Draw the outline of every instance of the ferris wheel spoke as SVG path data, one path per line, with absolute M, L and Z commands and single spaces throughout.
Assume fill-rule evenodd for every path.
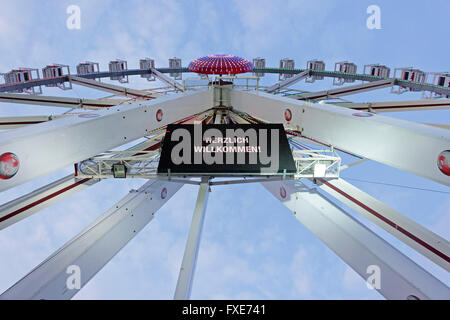
M 325 99 L 344 96 L 383 88 L 390 87 L 394 85 L 394 79 L 384 79 L 366 83 L 327 90 L 324 91 L 307 93 L 296 95 L 292 95 L 289 97 L 301 100 Z
M 399 101 L 373 102 L 363 103 L 349 103 L 345 102 L 341 103 L 332 103 L 338 106 L 341 106 L 357 110 L 365 111 L 386 112 L 395 112 L 412 111 L 431 110 L 435 110 L 450 109 L 450 99 L 423 99 L 421 100 Z
M 299 181 L 289 181 L 261 183 L 264 187 L 294 213 L 295 217 L 299 221 L 331 249 L 364 279 L 368 279 L 374 269 L 378 269 L 380 278 L 380 286 L 375 289 L 388 299 L 407 299 L 411 297 L 422 299 L 450 299 L 450 291 L 447 286 L 355 219 L 313 189 L 309 189 Z
M 25 195 L 4 204 L 0 206 L 0 230 L 20 221 L 41 210 L 61 200 L 98 182 L 98 179 L 78 179 L 71 174 L 35 190 Z
M 210 189 L 209 178 L 204 177 L 201 181 L 199 188 L 197 199 L 186 244 L 182 262 L 178 278 L 174 296 L 174 300 L 186 300 L 190 299 L 192 287 L 200 243 L 202 231 Z
M 423 123 L 423 124 L 431 126 L 440 128 L 448 130 L 450 130 L 450 124 L 433 123 Z
M 195 93 L 185 93 L 136 104 L 118 106 L 110 110 L 100 110 L 82 115 L 74 116 L 4 132 L 0 138 L 0 154 L 5 154 L 14 159 L 15 166 L 5 173 L 6 179 L 0 180 L 0 191 L 10 188 L 43 175 L 60 169 L 147 135 L 153 130 L 200 112 L 209 108 L 213 100 L 211 91 L 202 91 Z
M 254 93 L 231 90 L 231 100 L 234 108 L 265 120 L 276 123 L 282 123 L 288 128 L 300 131 L 303 136 L 322 142 L 372 160 L 407 171 L 442 184 L 450 186 L 450 176 L 440 162 L 450 152 L 450 134 L 448 130 L 374 114 L 342 108 L 327 104 L 313 103 L 296 101 L 288 98 L 278 97 L 260 92 Z
M 310 76 L 310 74 L 309 70 L 305 70 L 305 71 L 279 82 L 267 88 L 266 92 L 268 93 L 272 93 L 279 90 L 290 86 Z
M 42 115 L 43 116 L 33 116 L 11 117 L 0 117 L 0 130 L 17 129 L 26 126 L 45 122 L 73 116 L 84 116 L 89 114 L 82 112 L 73 111 L 62 114 L 50 115 L 46 116 Z
M 85 99 L 62 97 L 50 96 L 46 96 L 26 95 L 20 94 L 0 93 L 0 102 L 16 103 L 23 104 L 60 107 L 69 108 L 101 108 L 110 107 L 121 103 L 122 101 L 105 99 L 101 100 L 97 99 Z
M 319 181 L 320 188 L 361 214 L 417 251 L 446 270 L 450 272 L 450 243 L 443 238 L 422 226 L 359 189 L 342 179 L 325 181 L 325 180 Z
M 37 124 L 67 117 L 80 115 L 85 114 L 78 112 L 68 112 L 63 114 L 49 115 L 26 116 L 16 117 L 0 117 L 0 130 L 4 130 L 15 129 L 30 125 Z
M 131 190 L 129 194 L 123 198 L 91 224 L 28 274 L 1 295 L 0 299 L 71 299 L 98 272 L 132 239 L 153 219 L 155 213 L 181 188 L 182 184 L 157 180 L 150 180 L 137 190 Z M 78 274 L 80 278 L 75 278 Z
M 88 178 L 77 178 L 77 171 L 75 175 L 71 174 L 64 177 L 11 201 L 0 206 L 0 230 L 5 228 L 59 201 L 100 181 L 100 179 Z M 155 135 L 143 142 L 137 144 L 126 151 L 152 150 L 160 145 L 160 141 L 164 134 L 160 133 Z M 112 157 L 121 156 L 119 154 Z
M 14 129 L 26 126 L 33 124 L 36 124 L 49 121 L 53 119 L 54 118 L 58 118 L 62 116 L 23 116 L 21 117 L 0 117 L 0 130 L 3 130 Z
M 99 81 L 84 78 L 75 76 L 69 76 L 70 82 L 80 85 L 100 90 L 113 93 L 116 95 L 138 98 L 143 99 L 152 99 L 157 97 L 153 94 L 143 91 L 110 84 L 98 82 Z
M 163 82 L 169 85 L 175 89 L 179 91 L 184 92 L 185 90 L 184 86 L 179 83 L 175 80 L 164 74 L 154 68 L 151 68 L 152 74 L 157 78 Z

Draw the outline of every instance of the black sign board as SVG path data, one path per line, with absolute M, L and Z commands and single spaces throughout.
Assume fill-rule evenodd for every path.
M 253 176 L 262 175 L 291 175 L 296 172 L 296 168 L 284 129 L 282 124 L 169 124 L 167 129 L 162 148 L 158 169 L 158 174 L 165 175 L 208 175 L 212 176 L 249 175 Z

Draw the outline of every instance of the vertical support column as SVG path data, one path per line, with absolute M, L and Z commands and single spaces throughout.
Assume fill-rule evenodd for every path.
M 188 300 L 190 296 L 195 269 L 203 224 L 209 192 L 209 177 L 203 177 L 200 186 L 196 204 L 191 224 L 180 271 L 174 297 L 175 300 Z

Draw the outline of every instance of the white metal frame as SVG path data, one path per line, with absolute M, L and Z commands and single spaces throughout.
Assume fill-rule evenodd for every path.
M 3 299 L 69 299 L 79 290 L 71 290 L 66 286 L 68 266 L 77 265 L 82 271 L 82 285 L 86 284 L 128 241 L 152 219 L 154 213 L 185 183 L 199 185 L 199 192 L 175 293 L 175 299 L 188 299 L 190 295 L 208 195 L 209 186 L 260 182 L 290 209 L 300 221 L 365 279 L 368 264 L 378 265 L 382 272 L 381 294 L 390 299 L 450 299 L 449 288 L 353 218 L 323 195 L 324 192 L 347 205 L 444 269 L 450 271 L 450 243 L 340 178 L 339 171 L 371 159 L 450 186 L 450 177 L 440 172 L 436 165 L 437 155 L 444 150 L 450 150 L 449 126 L 441 124 L 419 124 L 378 116 L 375 112 L 446 109 L 450 106 L 449 99 L 393 102 L 318 104 L 298 100 L 329 99 L 400 84 L 418 91 L 414 83 L 392 79 L 369 79 L 368 83 L 324 91 L 291 96 L 297 100 L 269 94 L 312 75 L 337 77 L 338 82 L 354 82 L 358 75 L 324 71 L 315 75 L 312 70 L 277 70 L 281 78 L 287 79 L 267 89 L 267 93 L 259 92 L 259 77 L 220 77 L 203 87 L 182 85 L 164 74 L 181 75 L 183 69 L 180 65 L 176 68 L 150 69 L 150 73 L 180 92 L 192 89 L 197 92 L 181 93 L 164 97 L 158 94 L 106 84 L 80 77 L 67 75 L 58 82 L 48 79 L 35 85 L 59 84 L 67 81 L 143 101 L 131 104 L 127 101 L 83 99 L 52 97 L 30 97 L 14 94 L 0 94 L 0 101 L 74 108 L 98 109 L 94 111 L 47 116 L 3 118 L 6 128 L 12 128 L 11 122 L 46 122 L 4 132 L 0 138 L 0 154 L 6 151 L 15 153 L 20 162 L 20 170 L 11 180 L 0 180 L 0 192 L 78 161 L 74 175 L 67 176 L 0 206 L 0 229 L 5 228 L 57 201 L 105 178 L 111 178 L 111 165 L 120 162 L 130 169 L 128 177 L 152 177 L 141 173 L 151 167 L 154 174 L 158 155 L 157 147 L 166 124 L 177 122 L 190 123 L 197 121 L 220 123 L 253 123 L 268 122 L 283 123 L 291 136 L 290 141 L 308 141 L 314 144 L 329 146 L 330 150 L 292 150 L 299 170 L 296 176 L 271 177 L 214 181 L 209 177 L 202 177 L 201 182 L 187 178 L 156 177 L 128 195 L 2 295 Z M 342 166 L 335 149 L 359 156 L 360 160 Z M 145 136 L 147 141 L 125 151 L 106 151 Z M 109 76 L 127 77 L 131 74 L 143 74 L 142 70 L 123 70 L 123 72 L 99 73 L 98 78 Z M 317 164 L 326 164 L 328 171 L 323 175 L 307 172 Z M 87 174 L 81 166 L 89 161 L 100 170 Z M 298 178 L 310 178 L 317 187 L 309 188 Z M 245 87 L 233 82 L 237 79 L 248 79 Z M 412 147 L 404 142 L 411 141 L 422 148 Z M 256 87 L 248 84 L 249 79 L 256 79 Z M 11 90 L 21 90 L 27 86 L 13 86 Z M 232 85 L 222 85 L 222 80 L 231 81 Z M 142 165 L 151 159 L 151 166 Z M 224 104 L 227 108 L 215 108 Z
M 71 174 L 46 185 L 16 199 L 1 205 L 0 208 L 0 230 L 20 221 L 60 200 L 86 188 L 98 182 L 100 180 L 87 178 L 83 179 L 78 179 Z
M 379 102 L 357 103 L 349 103 L 343 102 L 338 104 L 334 103 L 336 105 L 358 110 L 370 112 L 395 112 L 410 111 L 433 110 L 442 110 L 450 108 L 450 99 L 441 99 L 425 100 L 420 100 L 394 101 Z
M 70 81 L 75 84 L 85 86 L 104 91 L 113 93 L 116 95 L 121 95 L 121 96 L 137 98 L 142 99 L 150 99 L 155 98 L 154 94 L 139 90 L 127 88 L 120 86 L 98 82 L 98 81 L 75 76 L 69 76 Z
M 160 72 L 154 68 L 151 68 L 152 74 L 157 78 L 163 82 L 171 86 L 176 90 L 182 92 L 186 91 L 185 90 L 184 86 L 177 82 L 176 79 L 178 79 L 178 77 L 175 77 L 175 79 L 172 79 L 164 74 Z
M 354 110 L 343 108 L 328 104 L 315 104 L 267 94 L 260 92 L 247 92 L 235 90 L 231 90 L 231 100 L 234 108 L 270 122 L 283 123 L 286 127 L 300 131 L 302 135 L 343 150 L 351 150 L 354 154 L 392 166 L 435 181 L 450 187 L 450 177 L 443 174 L 436 165 L 438 156 L 441 152 L 450 148 L 450 134 L 448 130 L 391 118 L 380 115 L 368 113 L 359 113 Z M 414 145 L 421 145 L 420 149 L 411 146 L 407 141 L 414 141 Z M 288 109 L 291 115 L 288 119 L 285 114 Z M 414 161 L 405 161 L 405 159 L 414 159 Z
M 323 91 L 310 93 L 305 93 L 300 95 L 296 95 L 295 98 L 299 100 L 327 99 L 333 99 L 338 97 L 350 95 L 373 90 L 377 90 L 383 88 L 392 86 L 395 82 L 391 79 L 383 79 L 361 84 L 351 86 L 347 86 Z
M 46 299 L 71 299 L 80 289 L 67 287 L 70 276 L 67 272 L 71 266 L 78 268 L 82 287 L 141 230 L 153 219 L 155 213 L 181 188 L 182 184 L 169 182 L 150 180 L 137 190 L 131 190 L 129 194 L 113 206 L 85 229 L 19 281 L 1 295 L 0 299 L 33 299 L 37 300 Z
M 75 173 L 66 176 L 51 183 L 36 189 L 33 191 L 18 198 L 8 202 L 0 206 L 0 230 L 9 226 L 37 212 L 54 203 L 88 187 L 100 181 L 100 179 L 95 179 L 88 177 L 81 178 L 77 171 L 77 163 L 75 166 Z M 153 146 L 155 142 L 161 135 L 155 134 L 153 137 L 128 149 L 140 153 L 141 151 Z
M 50 106 L 68 108 L 74 108 L 95 109 L 109 107 L 122 103 L 121 101 L 108 99 L 90 99 L 70 98 L 66 97 L 46 96 L 31 96 L 19 94 L 5 93 L 0 93 L 0 101 L 3 102 L 23 104 L 27 104 L 43 106 Z
M 12 179 L 3 181 L 0 186 L 0 190 L 4 190 L 85 159 L 145 136 L 155 129 L 163 126 L 204 110 L 213 103 L 211 91 L 202 91 L 195 93 L 188 93 L 119 107 L 109 110 L 100 110 L 89 113 L 89 117 L 69 117 L 5 132 L 0 138 L 0 150 L 7 150 L 17 155 L 20 162 L 20 170 Z M 43 155 L 37 158 L 33 156 L 38 153 Z M 95 132 L 95 139 L 91 138 Z M 51 136 L 51 143 L 48 142 Z M 60 151 L 55 153 L 55 149 Z M 131 121 L 134 125 L 130 126 Z
M 267 88 L 266 92 L 268 93 L 272 93 L 277 91 L 283 88 L 289 87 L 290 86 L 310 76 L 309 70 L 306 70 L 294 76 L 279 82 Z
M 450 243 L 438 235 L 425 228 L 376 199 L 342 179 L 329 181 L 319 180 L 319 184 L 320 188 L 337 199 L 393 235 L 441 267 L 450 272 Z
M 376 266 L 380 268 L 381 286 L 377 289 L 385 298 L 403 300 L 413 297 L 420 299 L 450 299 L 450 289 L 444 284 L 367 228 L 313 189 L 309 189 L 299 181 L 290 181 L 280 182 L 263 182 L 263 186 L 292 211 L 297 219 L 321 240 L 363 278 L 368 279 L 368 266 Z

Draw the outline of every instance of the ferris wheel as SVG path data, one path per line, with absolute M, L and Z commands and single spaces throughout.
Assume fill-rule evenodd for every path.
M 306 61 L 305 68 L 296 68 L 294 59 L 281 59 L 278 68 L 267 67 L 265 59 L 260 57 L 249 60 L 231 55 L 210 55 L 193 60 L 184 68 L 180 58 L 170 58 L 168 67 L 156 68 L 154 59 L 146 58 L 139 60 L 139 69 L 129 69 L 127 61 L 120 59 L 112 60 L 107 71 L 100 71 L 99 63 L 87 61 L 77 65 L 75 74 L 71 74 L 69 65 L 51 64 L 42 69 L 18 68 L 3 74 L 4 83 L 0 84 L 0 102 L 65 107 L 67 112 L 52 115 L 0 117 L 0 157 L 0 192 L 72 165 L 73 173 L 0 206 L 0 229 L 4 229 L 68 196 L 108 179 L 143 178 L 149 180 L 137 190 L 133 190 L 14 285 L 0 295 L 1 299 L 70 299 L 132 239 L 149 223 L 160 208 L 185 184 L 199 185 L 198 194 L 175 292 L 174 299 L 189 299 L 209 192 L 212 186 L 259 182 L 304 225 L 364 279 L 369 266 L 377 265 L 383 276 L 383 286 L 377 289 L 386 299 L 450 299 L 450 288 L 330 200 L 342 203 L 389 233 L 446 271 L 450 271 L 450 245 L 448 241 L 351 184 L 340 176 L 341 172 L 366 161 L 372 160 L 450 187 L 450 124 L 415 123 L 386 116 L 389 112 L 450 109 L 450 72 L 426 72 L 412 67 L 391 69 L 383 64 L 366 64 L 360 74 L 355 63 L 347 61 L 336 62 L 332 70 L 326 70 L 323 60 Z M 201 153 L 220 154 L 243 147 L 244 153 L 253 152 L 246 143 L 251 135 L 247 131 L 241 146 L 237 140 L 203 141 L 204 130 L 214 129 L 214 136 L 232 129 L 253 128 L 259 135 L 255 153 L 260 151 L 261 127 L 279 131 L 275 140 L 289 147 L 275 154 L 279 165 L 274 171 L 254 171 L 252 167 L 224 164 L 201 158 L 200 168 L 192 164 L 184 166 L 169 157 L 177 128 L 201 129 Z M 410 91 L 423 92 L 421 100 L 354 103 L 341 97 L 388 87 L 395 95 Z M 108 98 L 84 99 L 42 95 L 46 86 L 69 91 L 74 84 L 112 93 Z M 331 77 L 336 88 L 317 92 L 303 91 L 291 88 L 297 82 L 312 83 Z M 160 80 L 166 86 L 143 90 L 123 86 L 134 74 L 151 81 Z M 79 288 L 67 288 L 67 270 L 70 266 L 78 267 L 83 274 Z M 270 86 L 261 86 L 260 79 L 268 74 L 278 75 L 278 82 Z M 343 164 L 342 154 L 350 155 L 355 161 Z M 120 147 L 142 138 L 146 139 L 126 149 Z M 103 78 L 118 81 L 121 86 L 102 82 Z M 208 151 L 208 146 L 215 146 L 214 151 Z

